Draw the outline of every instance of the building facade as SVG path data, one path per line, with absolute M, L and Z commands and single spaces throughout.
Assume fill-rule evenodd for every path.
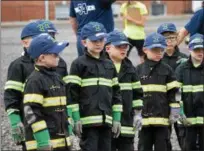
M 50 20 L 61 19 L 68 19 L 69 13 L 69 1 L 63 1 L 57 0 L 59 1 L 48 1 L 47 10 L 45 1 L 2 1 L 1 4 L 1 18 L 3 22 L 14 21 L 25 21 L 39 19 L 45 19 L 46 17 L 46 13 L 49 14 L 48 17 Z M 182 0 L 184 1 L 159 1 L 156 0 L 152 1 L 140 1 L 142 2 L 146 5 L 149 11 L 149 15 L 177 15 L 181 14 L 190 13 L 192 10 L 192 1 Z M 118 8 L 121 2 L 117 1 L 114 5 Z M 119 13 L 119 9 L 115 9 L 114 13 Z

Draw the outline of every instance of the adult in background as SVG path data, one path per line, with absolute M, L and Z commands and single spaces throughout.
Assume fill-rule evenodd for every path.
M 93 21 L 101 23 L 104 25 L 107 31 L 107 32 L 111 32 L 114 28 L 114 23 L 112 10 L 111 5 L 115 0 L 83 0 L 77 1 L 75 0 L 71 0 L 70 5 L 70 21 L 72 28 L 74 32 L 77 37 L 77 44 L 78 56 L 80 56 L 84 54 L 84 47 L 81 43 L 81 38 L 80 33 L 81 35 L 81 30 L 83 26 L 91 21 Z
M 202 8 L 195 12 L 195 13 L 187 24 L 179 31 L 178 38 L 178 45 L 182 42 L 187 35 L 190 34 L 190 36 L 191 36 L 197 33 L 204 35 L 204 2 L 202 2 Z
M 128 2 L 123 3 L 120 10 L 120 13 L 123 19 L 124 23 L 124 32 L 126 36 L 127 36 L 129 41 L 132 46 L 129 50 L 127 54 L 128 57 L 130 53 L 132 48 L 135 47 L 137 48 L 138 54 L 140 58 L 140 61 L 143 62 L 144 54 L 143 50 L 142 50 L 144 42 L 145 37 L 145 33 L 144 28 L 146 20 L 146 16 L 148 13 L 148 11 L 145 5 L 142 3 L 138 1 L 132 1 L 128 0 Z

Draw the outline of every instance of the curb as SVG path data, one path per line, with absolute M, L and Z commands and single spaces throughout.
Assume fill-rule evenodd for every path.
M 190 14 L 186 15 L 180 15 L 174 16 L 176 15 L 160 16 L 148 16 L 147 21 L 165 20 L 163 21 L 168 20 L 174 19 L 175 20 L 186 19 L 190 19 L 192 15 L 193 14 Z M 1 26 L 2 28 L 17 27 L 25 26 L 27 24 L 32 21 L 35 21 L 33 20 L 29 20 L 31 21 L 26 21 L 18 22 L 20 21 L 14 22 L 1 22 Z M 66 25 L 66 24 L 68 25 L 69 24 L 69 20 L 52 20 L 52 22 L 56 25 Z M 121 18 L 119 17 L 115 18 L 114 19 L 115 22 L 120 22 L 121 20 Z

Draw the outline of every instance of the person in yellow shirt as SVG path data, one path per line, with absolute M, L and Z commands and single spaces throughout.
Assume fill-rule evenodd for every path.
M 128 38 L 129 41 L 132 46 L 129 50 L 127 54 L 128 57 L 130 53 L 132 48 L 135 47 L 137 48 L 138 54 L 140 58 L 140 60 L 142 63 L 144 59 L 144 53 L 142 49 L 144 43 L 145 35 L 144 28 L 148 12 L 148 11 L 145 5 L 142 3 L 138 1 L 132 1 L 128 0 L 128 1 L 123 3 L 121 6 L 120 10 L 120 14 L 124 22 L 124 33 Z M 135 8 L 136 12 L 138 8 L 138 16 L 140 17 L 133 17 L 128 10 L 130 8 Z

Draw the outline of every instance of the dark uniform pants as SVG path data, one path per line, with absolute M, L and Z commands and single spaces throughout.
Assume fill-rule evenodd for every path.
M 111 128 L 109 127 L 100 126 L 98 127 L 83 128 L 82 139 L 81 137 L 80 146 L 82 151 L 111 151 L 111 137 L 112 135 Z
M 183 150 L 186 151 L 204 151 L 204 126 L 200 127 L 202 126 L 198 127 L 200 126 L 196 126 L 194 127 L 187 127 L 186 129 L 186 133 L 183 146 Z M 198 149 L 197 146 L 197 140 L 198 142 Z
M 112 140 L 112 151 L 134 151 L 134 138 L 130 137 L 125 137 L 119 136 L 119 138 L 115 139 L 114 137 Z
M 143 127 L 139 134 L 139 138 L 138 149 L 140 151 L 152 151 L 154 145 L 154 150 L 157 151 L 167 151 L 168 132 L 168 127 L 156 127 L 150 126 L 152 127 Z

